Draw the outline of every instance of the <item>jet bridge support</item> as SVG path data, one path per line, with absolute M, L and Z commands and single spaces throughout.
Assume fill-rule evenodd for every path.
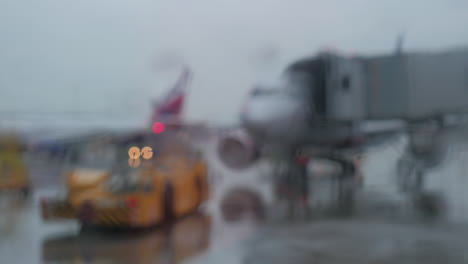
M 447 148 L 447 142 L 445 142 L 444 134 L 446 126 L 443 118 L 438 118 L 433 120 L 425 121 L 409 122 L 408 131 L 408 141 L 403 154 L 397 162 L 396 178 L 399 191 L 409 196 L 414 205 L 426 216 L 434 216 L 438 214 L 441 208 L 441 198 L 433 193 L 427 191 L 425 184 L 426 175 L 429 170 L 441 164 L 446 156 Z

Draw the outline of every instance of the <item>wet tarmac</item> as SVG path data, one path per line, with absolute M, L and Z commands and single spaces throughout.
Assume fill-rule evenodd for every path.
M 250 263 L 430 263 L 468 263 L 468 253 L 465 249 L 468 241 L 468 194 L 464 191 L 467 174 L 465 170 L 466 152 L 463 148 L 453 152 L 444 165 L 430 173 L 428 180 L 428 189 L 440 192 L 445 202 L 445 214 L 441 218 L 431 221 L 422 220 L 403 196 L 399 195 L 393 187 L 394 164 L 400 153 L 402 142 L 371 152 L 363 169 L 366 176 L 365 186 L 359 196 L 356 215 L 349 219 L 332 219 L 285 221 L 272 221 L 269 217 L 272 213 L 279 210 L 272 197 L 265 164 L 242 173 L 225 170 L 216 160 L 213 153 L 209 152 L 205 155 L 211 162 L 211 180 L 213 184 L 213 200 L 199 212 L 181 219 L 169 225 L 135 232 L 113 232 L 98 230 L 82 230 L 77 222 L 71 221 L 45 223 L 40 219 L 38 197 L 55 193 L 60 185 L 56 180 L 61 169 L 52 166 L 41 168 L 31 172 L 36 174 L 35 181 L 36 190 L 31 198 L 27 200 L 13 194 L 1 194 L 0 202 L 0 263 Z

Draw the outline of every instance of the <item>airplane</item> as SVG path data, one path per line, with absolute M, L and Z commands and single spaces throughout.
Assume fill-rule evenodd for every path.
M 306 168 L 310 160 L 331 160 L 340 173 L 339 182 L 340 194 L 337 201 L 337 208 L 339 213 L 349 213 L 353 208 L 354 187 L 350 184 L 359 182 L 353 177 L 359 169 L 355 167 L 355 161 L 353 157 L 364 152 L 364 146 L 376 146 L 397 137 L 403 128 L 403 124 L 397 120 L 373 123 L 365 123 L 354 126 L 339 123 L 331 124 L 324 121 L 313 122 L 308 104 L 301 94 L 301 90 L 296 91 L 288 90 L 289 85 L 281 87 L 268 87 L 258 86 L 251 91 L 241 111 L 241 128 L 228 130 L 221 135 L 218 144 L 218 156 L 225 166 L 234 170 L 241 170 L 249 168 L 262 158 L 270 159 L 273 165 L 273 179 L 278 200 L 287 199 L 292 210 L 305 210 L 297 207 L 305 206 L 304 202 L 309 194 L 308 175 Z
M 248 95 L 240 113 L 241 128 L 227 132 L 219 138 L 218 155 L 222 162 L 230 169 L 241 170 L 251 166 L 262 157 L 269 158 L 276 167 L 287 167 L 275 171 L 273 176 L 277 186 L 289 185 L 297 194 L 292 199 L 303 199 L 308 194 L 307 171 L 304 167 L 310 159 L 323 159 L 335 161 L 341 167 L 338 202 L 340 207 L 352 207 L 354 189 L 349 182 L 356 169 L 351 157 L 355 154 L 362 154 L 366 149 L 387 142 L 405 133 L 409 134 L 409 142 L 404 154 L 398 163 L 398 186 L 402 192 L 419 195 L 423 193 L 425 170 L 429 167 L 436 167 L 443 159 L 445 149 L 442 137 L 443 131 L 451 126 L 448 122 L 450 115 L 460 116 L 468 112 L 468 93 L 462 92 L 466 77 L 458 68 L 464 69 L 462 64 L 468 58 L 466 50 L 459 50 L 436 53 L 417 53 L 403 54 L 399 48 L 395 55 L 388 55 L 377 57 L 358 57 L 348 58 L 329 52 L 324 52 L 314 56 L 301 58 L 287 65 L 281 75 L 270 83 L 256 84 Z M 400 97 L 402 102 L 411 102 L 403 106 L 387 98 L 400 91 L 394 87 L 401 87 L 405 95 L 408 90 L 434 97 L 450 98 L 436 108 L 416 100 L 412 101 Z M 412 62 L 408 71 L 416 76 L 413 83 L 406 83 L 404 78 L 396 85 L 384 78 L 398 79 L 408 73 L 401 70 L 407 61 Z M 444 61 L 448 65 L 443 65 L 438 61 Z M 445 84 L 444 90 L 437 88 Z M 373 98 L 366 102 L 363 98 Z M 433 87 L 427 83 L 434 83 Z

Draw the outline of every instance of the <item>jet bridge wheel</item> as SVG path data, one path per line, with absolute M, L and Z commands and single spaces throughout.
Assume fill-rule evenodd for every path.
M 397 163 L 397 184 L 399 191 L 407 196 L 412 207 L 415 208 L 419 215 L 427 219 L 436 218 L 443 212 L 444 206 L 444 202 L 442 196 L 438 193 L 427 191 L 425 188 L 425 175 L 427 168 L 425 165 L 424 160 L 419 159 L 410 153 L 406 152 Z
M 407 154 L 398 160 L 397 165 L 397 185 L 400 191 L 404 193 L 415 193 L 419 192 L 423 189 L 424 183 L 424 169 L 421 163 L 415 160 L 411 155 Z
M 445 159 L 447 155 L 447 148 L 443 132 L 444 122 L 439 118 L 434 120 L 430 120 L 423 122 L 414 122 L 409 124 L 408 137 L 408 142 L 403 154 L 397 162 L 397 183 L 400 191 L 407 193 L 418 193 L 423 191 L 425 183 L 425 175 L 426 171 L 440 165 Z

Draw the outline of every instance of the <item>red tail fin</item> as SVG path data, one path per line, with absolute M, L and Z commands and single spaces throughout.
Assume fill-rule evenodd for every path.
M 176 82 L 174 86 L 163 98 L 160 102 L 154 104 L 150 121 L 150 125 L 152 125 L 156 122 L 162 122 L 167 123 L 180 122 L 183 111 L 185 99 L 186 92 L 189 84 L 191 80 L 192 74 L 188 67 L 184 67 L 184 68 L 179 78 Z

